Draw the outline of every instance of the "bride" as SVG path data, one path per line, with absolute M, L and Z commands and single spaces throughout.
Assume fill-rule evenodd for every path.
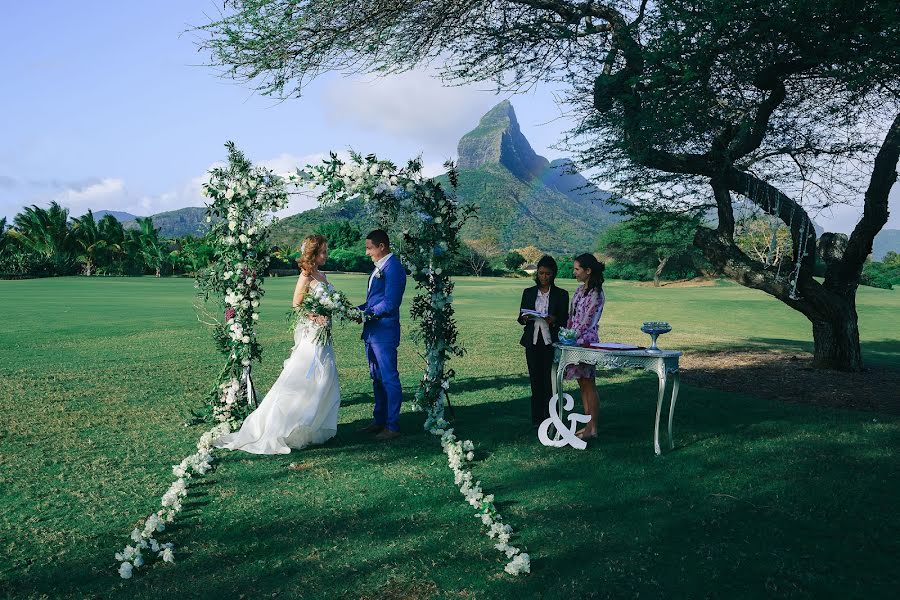
M 288 454 L 292 449 L 300 449 L 312 444 L 321 444 L 336 435 L 340 395 L 339 383 L 332 344 L 329 340 L 323 347 L 315 342 L 316 330 L 330 325 L 324 316 L 313 316 L 314 324 L 298 324 L 294 334 L 294 345 L 279 377 L 255 411 L 246 418 L 239 432 L 226 435 L 215 441 L 216 447 L 245 451 L 256 454 Z M 301 273 L 293 295 L 293 306 L 298 308 L 306 294 L 321 294 L 331 290 L 331 285 L 319 270 L 327 258 L 326 237 L 319 235 L 310 235 L 303 241 L 299 262 Z

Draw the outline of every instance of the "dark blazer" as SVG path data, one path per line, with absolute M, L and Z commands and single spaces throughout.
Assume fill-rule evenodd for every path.
M 566 325 L 568 317 L 569 301 L 569 293 L 565 290 L 553 285 L 550 290 L 548 314 L 555 317 L 555 322 L 549 328 L 553 344 L 558 342 L 558 329 Z M 523 346 L 532 346 L 532 341 L 534 337 L 534 320 L 524 320 L 520 312 L 518 322 L 524 325 L 524 332 L 519 344 Z M 520 308 L 534 310 L 538 292 L 538 285 L 523 290 Z

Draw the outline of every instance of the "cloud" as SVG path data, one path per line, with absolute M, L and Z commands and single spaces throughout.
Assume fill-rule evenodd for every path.
M 447 172 L 447 169 L 443 166 L 445 161 L 440 161 L 436 162 L 425 162 L 422 167 L 422 172 L 425 177 L 430 178 L 436 177 L 443 174 Z
M 223 163 L 217 162 L 210 164 L 205 171 L 160 194 L 150 194 L 133 189 L 121 178 L 94 178 L 68 182 L 57 180 L 19 180 L 12 177 L 0 176 L 0 188 L 11 187 L 26 191 L 24 199 L 0 198 L 0 216 L 11 218 L 25 206 L 35 204 L 46 208 L 53 200 L 69 209 L 72 216 L 80 216 L 90 209 L 94 211 L 105 210 L 124 211 L 141 217 L 191 206 L 203 206 L 207 200 L 202 193 L 202 186 L 209 178 L 209 171 Z M 318 163 L 327 157 L 326 153 L 302 155 L 283 153 L 271 158 L 255 161 L 257 165 L 270 169 L 279 174 L 293 172 L 296 168 Z M 292 190 L 289 208 L 280 212 L 279 216 L 291 215 L 318 206 L 315 195 Z
M 0 189 L 34 188 L 46 191 L 66 190 L 71 189 L 79 190 L 100 183 L 102 179 L 95 177 L 90 177 L 68 180 L 56 178 L 22 178 L 5 175 L 0 175 Z
M 127 197 L 123 180 L 115 178 L 106 178 L 97 182 L 80 187 L 69 188 L 60 193 L 54 194 L 51 199 L 68 208 L 74 217 L 86 213 L 88 209 L 98 210 L 121 204 L 123 199 Z
M 483 114 L 500 99 L 472 86 L 446 87 L 435 77 L 425 71 L 418 70 L 384 77 L 369 76 L 337 79 L 329 83 L 324 92 L 327 117 L 332 125 L 344 125 L 406 139 L 421 145 L 426 150 L 454 154 L 458 139 L 466 132 L 474 128 Z

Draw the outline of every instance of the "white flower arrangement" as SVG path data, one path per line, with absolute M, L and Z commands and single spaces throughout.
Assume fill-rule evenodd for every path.
M 145 565 L 145 552 L 167 563 L 174 563 L 174 542 L 160 543 L 155 537 L 156 533 L 164 531 L 167 523 L 172 523 L 183 507 L 183 500 L 187 496 L 190 483 L 195 477 L 205 475 L 213 466 L 212 444 L 215 440 L 231 431 L 230 424 L 226 421 L 215 426 L 201 436 L 196 446 L 197 452 L 185 458 L 171 469 L 176 479 L 160 499 L 162 508 L 146 517 L 141 527 L 134 528 L 129 536 L 134 545 L 127 545 L 122 551 L 115 554 L 115 559 L 119 562 L 118 573 L 122 579 L 132 578 L 134 570 Z
M 484 494 L 480 481 L 473 482 L 473 475 L 466 465 L 474 460 L 474 443 L 470 440 L 459 441 L 455 436 L 454 431 L 442 417 L 430 414 L 428 422 L 431 426 L 430 433 L 440 436 L 441 445 L 448 459 L 448 464 L 454 475 L 454 481 L 467 501 L 476 511 L 475 517 L 487 528 L 486 534 L 497 542 L 494 547 L 509 559 L 503 570 L 512 575 L 530 573 L 530 556 L 508 542 L 514 533 L 512 527 L 504 523 L 494 504 L 494 494 Z
M 208 412 L 217 422 L 228 420 L 235 429 L 249 412 L 249 367 L 261 354 L 256 339 L 256 326 L 259 320 L 258 307 L 262 293 L 260 276 L 268 265 L 269 255 L 265 250 L 269 227 L 272 223 L 270 214 L 287 207 L 288 199 L 284 180 L 269 170 L 253 166 L 232 144 L 227 143 L 229 158 L 227 167 L 211 169 L 209 181 L 203 184 L 203 193 L 208 199 L 207 212 L 212 224 L 210 236 L 214 243 L 216 258 L 213 265 L 198 276 L 198 286 L 207 296 L 214 295 L 222 298 L 225 319 L 211 324 L 217 325 L 217 340 L 228 361 L 218 384 L 239 378 L 242 388 L 234 395 L 223 396 L 219 390 L 213 389 L 208 400 Z

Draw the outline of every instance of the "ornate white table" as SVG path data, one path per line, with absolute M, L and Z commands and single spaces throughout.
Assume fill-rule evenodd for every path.
M 674 409 L 678 394 L 680 381 L 679 368 L 679 359 L 682 353 L 677 351 L 617 350 L 608 350 L 555 344 L 555 376 L 552 383 L 553 394 L 557 399 L 558 413 L 562 419 L 563 413 L 562 388 L 566 366 L 574 364 L 585 363 L 594 365 L 600 369 L 637 368 L 657 373 L 659 381 L 659 388 L 654 429 L 654 450 L 657 455 L 661 454 L 659 439 L 659 425 L 662 405 L 668 377 L 672 376 L 673 384 L 669 410 L 668 429 L 670 449 L 674 448 L 672 429 Z

